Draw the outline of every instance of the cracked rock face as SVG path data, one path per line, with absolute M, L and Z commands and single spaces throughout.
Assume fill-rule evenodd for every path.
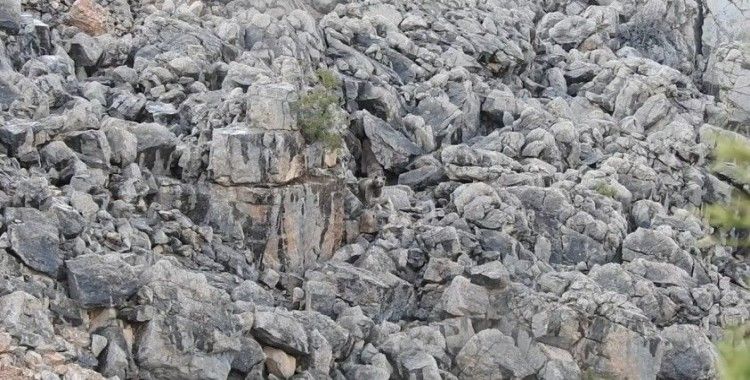
M 743 1 L 611 0 L 606 1 L 452 0 L 420 1 L 394 0 L 0 0 L 0 363 L 0 378 L 71 379 L 577 379 L 710 379 L 718 377 L 715 345 L 725 329 L 750 319 L 749 264 L 745 251 L 722 245 L 700 214 L 704 204 L 726 201 L 735 191 L 746 191 L 747 179 L 711 163 L 711 152 L 722 135 L 747 143 L 750 120 L 750 11 Z M 333 99 L 321 132 L 309 121 L 316 97 Z

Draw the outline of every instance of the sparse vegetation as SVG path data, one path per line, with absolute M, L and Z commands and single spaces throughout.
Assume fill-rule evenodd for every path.
M 331 71 L 326 69 L 320 68 L 316 72 L 321 85 L 325 88 L 331 91 L 339 90 L 341 84 L 337 76 Z
M 710 224 L 716 227 L 721 234 L 731 236 L 728 240 L 727 244 L 739 246 L 747 246 L 749 242 L 746 231 L 750 230 L 750 198 L 745 191 L 737 189 L 728 203 L 709 205 L 706 209 L 706 216 Z M 726 330 L 724 340 L 717 346 L 720 356 L 720 368 L 721 378 L 727 380 L 741 380 L 750 379 L 750 325 L 747 324 Z M 718 139 L 716 148 L 714 152 L 716 163 L 713 170 L 730 176 L 739 182 L 746 183 L 750 178 L 750 147 L 736 140 L 724 139 Z
M 301 128 L 302 134 L 308 142 L 323 142 L 329 149 L 336 149 L 340 147 L 342 143 L 342 138 L 335 128 L 341 117 L 342 113 L 340 106 L 340 98 L 337 91 L 340 86 L 339 80 L 331 71 L 323 69 L 319 69 L 317 73 L 319 84 L 310 90 L 300 98 L 298 122 Z
M 721 378 L 725 380 L 743 380 L 750 379 L 750 327 L 745 326 L 733 329 L 727 331 L 725 339 L 718 346 L 721 362 L 720 368 Z
M 733 245 L 749 245 L 750 239 L 744 231 L 750 230 L 750 198 L 744 190 L 735 189 L 730 200 L 725 204 L 715 204 L 705 207 L 706 216 L 710 224 L 718 229 L 722 234 L 731 236 L 727 243 Z M 735 182 L 744 183 L 750 182 L 750 147 L 746 146 L 740 142 L 729 139 L 719 139 L 714 154 L 716 162 L 714 166 L 715 171 L 729 177 L 733 178 Z

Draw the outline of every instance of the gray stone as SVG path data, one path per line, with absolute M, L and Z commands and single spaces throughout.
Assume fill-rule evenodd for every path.
M 482 149 L 473 149 L 465 144 L 444 147 L 441 154 L 441 159 L 445 166 L 445 170 L 448 177 L 453 180 L 464 181 L 489 181 L 516 170 L 520 170 L 519 164 L 514 160 L 501 153 Z
M 102 307 L 113 307 L 123 305 L 130 296 L 134 295 L 138 288 L 138 284 L 134 279 L 138 277 L 138 272 L 132 266 L 120 259 L 120 255 L 114 254 L 99 255 L 95 254 L 80 256 L 65 262 L 71 297 L 79 301 L 83 307 L 89 308 Z
M 91 130 L 87 131 L 75 132 L 66 136 L 64 140 L 67 145 L 76 152 L 79 158 L 88 165 L 95 168 L 105 168 L 109 166 L 110 159 L 112 155 L 112 151 L 105 133 L 99 130 Z
M 116 125 L 109 125 L 102 128 L 102 129 L 106 136 L 109 146 L 112 151 L 111 158 L 112 162 L 124 166 L 136 161 L 138 150 L 138 139 L 134 134 Z
M 495 329 L 487 329 L 478 333 L 471 338 L 456 356 L 456 363 L 459 379 L 494 379 L 499 377 L 506 378 L 521 378 L 531 375 L 536 372 L 527 361 L 524 354 L 515 344 L 512 338 Z
M 77 65 L 84 66 L 95 66 L 98 62 L 103 52 L 103 50 L 98 40 L 84 33 L 77 33 L 70 42 L 69 55 L 73 58 Z
M 104 349 L 107 345 L 108 341 L 106 337 L 98 334 L 91 334 L 91 351 L 95 356 L 99 356 L 99 355 Z
M 287 83 L 281 84 L 261 85 L 251 86 L 248 90 L 247 117 L 251 125 L 260 129 L 273 130 L 294 130 L 298 129 L 297 121 L 298 103 L 298 96 L 294 86 Z
M 639 378 L 656 378 L 661 363 L 664 345 L 659 336 L 649 329 L 648 325 L 643 324 L 645 334 L 632 330 L 622 325 L 609 321 L 602 317 L 596 317 L 587 335 L 587 339 L 581 341 L 577 349 L 584 350 L 597 346 L 601 351 L 595 356 L 591 357 L 587 360 L 595 366 L 597 374 L 601 376 L 619 377 L 635 376 Z M 631 315 L 631 323 L 639 319 L 643 321 L 645 317 L 637 315 Z
M 352 347 L 353 342 L 348 331 L 332 319 L 325 315 L 314 311 L 292 311 L 294 317 L 309 331 L 316 331 L 325 339 L 326 344 L 330 346 L 331 353 L 334 358 L 339 359 L 347 357 Z
M 462 274 L 464 270 L 464 266 L 447 258 L 436 258 L 432 257 L 426 266 L 422 278 L 427 281 L 439 283 L 443 283 L 452 279 L 456 276 Z
M 500 261 L 493 261 L 488 263 L 471 268 L 469 272 L 472 282 L 484 286 L 502 288 L 508 286 L 510 283 L 510 275 L 506 267 Z
M 331 12 L 335 7 L 336 5 L 340 3 L 340 0 L 315 0 L 311 3 L 313 3 L 313 7 L 319 12 L 323 13 L 323 14 Z
M 85 228 L 87 223 L 84 217 L 71 206 L 60 201 L 52 203 L 47 212 L 50 216 L 56 219 L 61 233 L 64 237 L 69 238 L 79 235 Z
M 630 234 L 623 240 L 622 251 L 623 260 L 630 261 L 640 258 L 655 261 L 666 261 L 686 270 L 692 270 L 692 260 L 671 238 L 658 231 L 651 229 L 638 228 L 636 231 Z
M 251 302 L 257 305 L 264 306 L 274 306 L 275 302 L 273 295 L 271 292 L 265 289 L 253 281 L 247 280 L 236 287 L 231 293 L 233 301 L 240 301 Z
M 28 266 L 33 269 L 47 274 L 53 277 L 57 276 L 59 268 L 63 265 L 62 252 L 59 247 L 60 242 L 58 229 L 45 215 L 34 209 L 13 209 L 9 208 L 5 210 L 5 215 L 10 246 L 14 253 Z
M 278 348 L 295 355 L 306 355 L 310 353 L 308 342 L 308 337 L 305 326 L 299 323 L 290 313 L 280 309 L 273 311 L 260 311 L 256 312 L 252 331 L 254 337 L 262 343 Z
M 718 355 L 713 344 L 699 327 L 694 325 L 680 325 L 676 324 L 667 327 L 660 333 L 666 344 L 664 355 L 659 373 L 659 378 L 670 379 L 707 379 L 714 378 L 718 372 L 716 366 Z
M 437 227 L 429 229 L 420 234 L 418 238 L 429 255 L 435 257 L 445 257 L 453 259 L 462 252 L 461 242 L 459 238 L 459 235 L 455 227 L 449 226 L 451 227 Z
M 315 264 L 318 258 L 330 258 L 343 237 L 343 184 L 335 179 L 321 178 L 320 181 L 269 188 L 241 186 L 202 185 L 198 186 L 164 187 L 158 202 L 168 207 L 179 207 L 187 215 L 193 215 L 203 223 L 208 223 L 217 230 L 231 232 L 232 236 L 240 236 L 251 251 L 261 253 L 264 268 L 300 275 Z M 184 196 L 207 200 L 199 202 L 182 202 Z
M 0 3 L 0 29 L 11 35 L 19 33 L 21 26 L 21 15 L 22 9 L 20 0 L 2 0 Z
M 209 162 L 212 179 L 220 184 L 227 185 L 259 184 L 269 182 L 283 184 L 291 181 L 304 174 L 304 158 L 303 153 L 304 141 L 300 133 L 291 131 L 268 131 L 264 129 L 249 129 L 243 126 L 235 126 L 214 131 Z
M 105 118 L 102 122 L 102 128 L 106 134 L 109 129 L 123 129 L 136 137 L 137 141 L 136 148 L 137 161 L 140 166 L 149 170 L 156 174 L 166 174 L 170 172 L 170 168 L 172 157 L 176 144 L 176 136 L 163 125 L 155 123 L 137 123 L 120 120 L 112 118 Z M 123 146 L 118 146 L 114 149 L 124 149 L 123 153 L 119 154 L 121 161 L 124 157 L 126 163 L 132 155 L 131 149 L 132 141 L 122 140 Z M 124 139 L 130 140 L 126 136 Z
M 223 291 L 211 286 L 203 275 L 180 268 L 165 260 L 161 260 L 143 272 L 139 278 L 141 285 L 136 301 L 142 305 L 149 305 L 162 312 L 149 319 L 138 339 L 136 357 L 140 370 L 140 376 L 180 378 L 189 379 L 226 379 L 231 369 L 231 363 L 241 345 L 236 335 L 235 319 L 230 314 L 230 297 Z
M 266 358 L 263 348 L 257 341 L 249 337 L 244 336 L 240 338 L 241 345 L 237 354 L 232 362 L 232 368 L 242 372 L 248 373 L 257 365 L 263 362 Z
M 198 63 L 190 57 L 179 57 L 170 61 L 168 65 L 178 76 L 189 77 L 198 77 L 202 70 Z
M 143 94 L 134 94 L 121 90 L 113 90 L 114 95 L 109 103 L 108 112 L 110 116 L 120 119 L 135 121 L 140 118 L 145 108 L 147 100 Z
M 460 276 L 456 276 L 445 290 L 441 298 L 441 309 L 452 316 L 463 317 L 461 316 L 481 318 L 486 316 L 490 306 L 489 301 L 489 295 L 486 289 L 478 285 L 472 284 L 467 278 Z
M 365 134 L 371 142 L 372 150 L 378 162 L 384 169 L 399 168 L 406 165 L 411 157 L 422 153 L 419 147 L 405 137 L 403 134 L 392 127 L 386 122 L 376 117 L 365 111 L 358 115 L 361 120 Z
M 366 270 L 344 263 L 328 263 L 318 271 L 308 274 L 308 279 L 329 283 L 336 289 L 336 297 L 348 303 L 360 306 L 365 314 L 376 320 L 399 320 L 408 316 L 415 296 L 412 286 L 404 280 L 390 273 L 379 273 Z M 318 300 L 312 299 L 312 303 L 307 305 L 307 309 L 316 310 Z
M 442 181 L 445 177 L 443 167 L 436 165 L 434 166 L 426 165 L 401 173 L 398 178 L 398 183 L 401 185 L 405 185 L 415 190 L 420 190 L 426 187 L 436 185 Z
M 0 129 L 0 142 L 5 151 L 6 154 L 12 157 L 22 157 L 30 154 L 34 148 L 34 134 L 32 124 L 28 123 L 14 122 L 6 122 Z
M 54 331 L 47 308 L 43 305 L 41 301 L 26 292 L 20 291 L 16 291 L 0 297 L 0 317 L 2 317 L 2 325 L 12 337 L 16 337 L 21 345 L 33 347 L 37 347 L 52 340 L 54 336 Z
M 638 258 L 623 267 L 630 272 L 638 275 L 651 281 L 658 286 L 677 286 L 683 288 L 691 288 L 696 286 L 695 280 L 684 270 L 670 263 L 654 262 Z

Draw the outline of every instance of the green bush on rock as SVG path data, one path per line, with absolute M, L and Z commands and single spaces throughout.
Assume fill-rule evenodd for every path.
M 319 84 L 300 97 L 298 122 L 301 128 L 302 134 L 309 143 L 322 142 L 330 149 L 338 149 L 342 143 L 342 137 L 335 129 L 336 125 L 341 124 L 343 115 L 340 106 L 340 97 L 338 93 L 340 82 L 333 72 L 321 68 L 317 72 Z
M 710 224 L 715 227 L 725 236 L 730 236 L 727 243 L 731 245 L 747 247 L 750 243 L 747 232 L 750 228 L 750 198 L 745 189 L 735 189 L 731 199 L 725 204 L 714 204 L 706 207 L 706 216 Z M 720 368 L 721 378 L 727 380 L 739 380 L 750 379 L 750 325 L 746 324 L 726 330 L 724 340 L 718 344 L 718 351 L 720 355 Z M 715 171 L 728 175 L 742 183 L 747 183 L 750 178 L 750 147 L 738 141 L 726 138 L 717 139 L 717 144 L 714 154 L 716 163 L 714 167 Z

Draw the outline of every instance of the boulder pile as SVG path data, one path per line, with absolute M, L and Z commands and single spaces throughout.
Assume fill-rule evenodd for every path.
M 723 241 L 702 216 L 703 205 L 728 200 L 733 191 L 747 191 L 746 179 L 714 173 L 710 156 L 719 136 L 750 142 L 750 10 L 736 0 L 561 0 L 0 0 L 0 379 L 446 379 L 711 379 L 717 376 L 715 343 L 725 328 L 750 320 L 750 259 Z M 304 111 L 325 95 L 336 99 L 321 119 Z

